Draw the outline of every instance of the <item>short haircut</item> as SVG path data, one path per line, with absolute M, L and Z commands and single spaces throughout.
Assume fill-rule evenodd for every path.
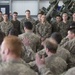
M 24 23 L 24 27 L 30 30 L 32 30 L 33 26 L 31 22 L 28 21 Z
M 63 18 L 59 15 L 56 15 L 56 17 L 58 17 Z
M 20 56 L 21 55 L 22 47 L 22 43 L 19 39 L 18 37 L 14 36 L 6 36 L 3 41 L 5 41 L 6 48 L 7 46 L 13 54 L 14 53 L 16 56 Z
M 11 28 L 8 32 L 9 36 L 10 35 L 18 36 L 18 30 L 14 29 L 16 28 Z
M 75 34 L 75 29 L 70 29 L 72 30 L 68 30 L 71 32 Z
M 3 16 L 6 15 L 8 16 L 8 14 L 6 13 L 4 14 L 3 15 Z
M 47 49 L 52 53 L 56 53 L 58 45 L 49 41 L 47 38 L 44 42 L 44 45 L 47 47 L 45 48 L 49 48 Z
M 19 14 L 17 12 L 13 12 L 13 14 Z
M 51 39 L 52 38 L 59 44 L 61 42 L 62 38 L 61 34 L 59 32 L 55 32 L 51 35 Z
M 30 10 L 26 10 L 25 12 L 29 12 L 30 14 Z

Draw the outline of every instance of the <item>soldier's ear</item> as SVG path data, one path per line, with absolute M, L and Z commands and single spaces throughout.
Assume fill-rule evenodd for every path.
M 5 54 L 7 55 L 11 52 L 10 51 L 8 48 L 5 50 Z

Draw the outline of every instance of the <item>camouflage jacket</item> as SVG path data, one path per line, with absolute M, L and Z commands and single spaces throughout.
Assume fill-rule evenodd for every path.
M 61 22 L 60 21 L 59 27 L 59 31 L 63 38 L 67 36 L 67 35 L 69 24 L 71 22 L 67 21 L 67 23 Z
M 27 38 L 29 41 L 30 42 L 29 45 L 35 53 L 36 52 L 40 49 L 39 48 L 41 43 L 40 37 L 32 32 L 26 32 L 28 33 L 24 33 L 18 36 L 21 41 L 26 41 L 23 39 Z
M 38 23 L 36 26 L 36 34 L 37 34 L 41 37 L 45 39 L 49 37 L 50 37 L 52 29 L 50 24 L 47 22 L 44 23 L 46 24 Z
M 9 31 L 12 27 L 13 29 L 13 25 L 9 20 L 6 24 L 3 20 L 0 24 L 0 30 L 6 34 L 7 36 Z
M 30 17 L 29 19 L 26 19 L 26 17 L 23 19 L 22 19 L 20 23 L 21 23 L 20 26 L 21 32 L 24 33 L 24 23 L 28 21 L 30 21 L 33 25 L 33 30 L 35 33 L 35 27 L 36 23 L 34 19 Z

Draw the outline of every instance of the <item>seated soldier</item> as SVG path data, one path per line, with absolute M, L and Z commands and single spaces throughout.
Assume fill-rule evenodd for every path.
M 72 62 L 73 62 L 69 51 L 59 45 L 61 41 L 62 38 L 60 33 L 56 32 L 54 33 L 53 33 L 49 39 L 49 41 L 53 42 L 54 43 L 58 44 L 57 53 L 56 51 L 57 56 L 58 56 L 64 59 L 68 64 L 68 68 L 70 68 L 72 66 Z M 41 56 L 42 54 L 45 55 L 46 51 L 45 53 L 45 49 L 42 50 L 38 52 Z
M 72 22 L 70 25 L 69 29 L 68 27 L 68 35 L 64 38 L 62 40 L 60 44 L 62 46 L 63 45 L 70 40 L 73 40 L 71 39 L 75 38 L 75 22 Z M 70 27 L 71 27 L 71 28 L 70 29 Z
M 58 48 L 57 44 L 53 43 L 48 40 L 47 39 L 44 43 L 44 46 L 47 56 L 44 60 L 47 67 L 48 68 L 51 70 L 54 75 L 58 75 L 64 72 L 65 70 L 66 72 L 67 64 L 62 58 L 56 56 L 57 46 Z M 35 66 L 35 61 L 30 63 L 29 64 L 33 67 L 34 66 Z M 39 53 L 37 58 L 40 58 L 42 61 L 42 59 L 39 55 Z M 60 61 L 59 62 L 59 60 L 60 60 Z M 60 68 L 60 69 L 59 70 L 59 68 Z M 34 68 L 35 68 L 35 67 L 34 67 Z
M 69 27 L 69 31 L 71 32 L 70 35 L 71 40 L 68 41 L 61 46 L 63 47 L 69 51 L 71 55 L 72 59 L 73 63 L 74 61 L 73 68 L 75 65 L 75 22 L 73 22 Z M 71 33 L 72 33 L 72 34 L 71 35 Z
M 35 72 L 28 67 L 30 66 L 26 65 L 28 64 L 24 62 L 20 57 L 21 52 L 22 48 L 22 44 L 20 40 L 15 36 L 9 36 L 5 37 L 1 45 L 1 53 L 0 51 L 2 60 L 3 61 L 0 65 L 0 75 L 37 75 L 36 72 Z M 42 75 L 46 75 L 44 74 L 48 75 L 52 75 L 52 73 L 45 67 L 44 66 L 45 69 L 42 68 L 42 64 L 41 63 L 37 63 L 39 67 L 40 64 L 40 66 Z
M 23 43 L 25 46 L 24 42 L 26 41 L 26 38 L 29 42 L 29 45 L 35 53 L 39 50 L 41 44 L 40 37 L 32 32 L 32 30 L 33 26 L 31 22 L 27 21 L 26 23 L 25 21 L 24 27 L 25 33 L 22 34 L 18 36 L 19 38 Z

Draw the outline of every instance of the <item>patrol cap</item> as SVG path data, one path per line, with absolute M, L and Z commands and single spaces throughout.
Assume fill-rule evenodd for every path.
M 72 22 L 68 28 L 68 30 L 70 30 L 75 29 L 75 22 Z

